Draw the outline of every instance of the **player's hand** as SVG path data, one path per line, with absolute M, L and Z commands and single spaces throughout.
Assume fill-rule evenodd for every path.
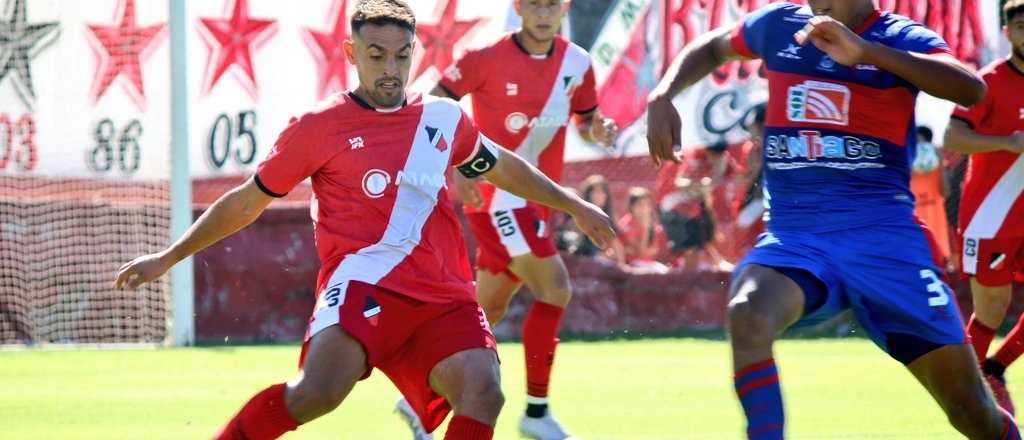
M 1016 131 L 1015 133 L 1009 136 L 1009 141 L 1006 149 L 1011 152 L 1019 154 L 1024 154 L 1024 131 Z
M 475 179 L 468 179 L 457 172 L 453 172 L 453 182 L 458 195 L 463 204 L 476 208 L 481 208 L 483 204 L 483 199 Z
M 593 139 L 599 144 L 610 150 L 614 149 L 616 138 L 617 140 L 619 128 L 617 124 L 613 119 L 607 118 L 602 118 L 591 124 L 591 129 L 590 133 Z
M 604 250 L 608 249 L 612 245 L 616 235 L 610 218 L 598 207 L 581 199 L 575 208 L 569 213 L 573 218 L 579 230 L 588 236 L 595 245 Z
M 828 16 L 816 16 L 811 18 L 808 24 L 800 31 L 796 33 L 794 37 L 799 44 L 803 45 L 809 42 L 837 62 L 847 66 L 853 66 L 862 63 L 869 43 L 840 22 Z
M 681 162 L 679 151 L 681 151 L 681 120 L 678 111 L 672 103 L 670 97 L 664 96 L 653 96 L 649 98 L 647 107 L 648 113 L 648 132 L 647 137 L 650 154 L 656 165 L 661 165 L 663 161 Z
M 135 289 L 144 284 L 152 281 L 160 277 L 168 271 L 174 265 L 174 261 L 165 253 L 159 253 L 141 256 L 122 266 L 119 270 L 113 286 L 117 289 Z

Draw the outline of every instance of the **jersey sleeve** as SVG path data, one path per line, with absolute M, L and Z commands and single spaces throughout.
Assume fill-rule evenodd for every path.
M 989 87 L 988 91 L 980 102 L 969 108 L 958 106 L 954 109 L 951 118 L 965 122 L 972 130 L 981 126 L 991 113 L 994 103 L 994 97 L 999 94 L 992 90 L 992 84 L 986 75 L 986 82 Z
M 735 25 L 731 35 L 730 41 L 734 50 L 741 55 L 748 58 L 762 58 L 767 39 L 772 38 L 771 30 L 777 27 L 776 21 L 779 11 L 786 7 L 788 3 L 773 3 L 752 12 Z
M 900 36 L 898 48 L 906 51 L 925 54 L 945 54 L 952 55 L 952 51 L 944 39 L 935 32 L 920 24 L 915 22 L 911 22 L 899 31 Z
M 445 90 L 452 98 L 458 100 L 482 87 L 485 81 L 487 74 L 482 49 L 468 51 L 452 65 L 447 68 L 444 72 L 438 86 Z
M 325 130 L 311 126 L 310 117 L 304 116 L 300 118 L 292 118 L 286 128 L 279 136 L 268 156 L 260 163 L 256 171 L 255 180 L 260 189 L 268 195 L 279 198 L 284 196 L 302 181 L 315 173 L 323 164 L 326 160 L 321 152 L 322 134 Z
M 471 119 L 463 112 L 455 134 L 455 141 L 451 158 L 451 164 L 464 176 L 468 178 L 478 177 L 492 170 L 496 164 L 500 154 L 495 143 L 481 134 Z
M 595 75 L 592 67 L 589 67 L 586 72 L 581 86 L 574 92 L 571 103 L 573 113 L 580 115 L 584 115 L 592 112 L 598 108 L 598 101 Z

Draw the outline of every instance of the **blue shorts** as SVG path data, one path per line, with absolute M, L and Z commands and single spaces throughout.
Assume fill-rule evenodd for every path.
M 848 309 L 853 310 L 859 322 L 875 343 L 893 357 L 906 364 L 939 347 L 967 343 L 961 317 L 953 292 L 943 280 L 943 272 L 936 263 L 927 232 L 919 225 L 909 221 L 905 224 L 889 224 L 836 232 L 814 233 L 795 231 L 775 231 L 762 234 L 756 246 L 738 265 L 734 274 L 739 274 L 746 265 L 755 264 L 778 270 L 802 287 L 807 305 L 803 318 L 792 327 L 804 327 L 821 323 Z

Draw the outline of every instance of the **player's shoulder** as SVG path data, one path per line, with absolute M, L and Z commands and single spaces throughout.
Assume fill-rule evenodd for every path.
M 295 125 L 303 129 L 310 129 L 315 130 L 322 129 L 326 129 L 344 118 L 345 114 L 352 111 L 354 103 L 352 99 L 345 93 L 338 92 L 332 95 L 319 102 L 311 109 L 297 116 L 293 116 L 290 121 L 290 125 Z
M 747 21 L 763 22 L 767 23 L 778 22 L 784 22 L 802 25 L 806 24 L 814 15 L 808 6 L 795 4 L 787 2 L 779 2 L 777 3 L 770 3 L 752 11 L 747 17 Z
M 1024 81 L 1024 72 L 1018 70 L 1007 58 L 1002 58 L 994 61 L 979 70 L 979 73 L 986 82 L 1017 81 Z
M 481 40 L 476 44 L 466 48 L 462 58 L 473 57 L 483 58 L 489 56 L 500 56 L 510 51 L 516 50 L 515 44 L 513 37 L 514 33 L 507 32 L 488 39 Z
M 431 95 L 423 95 L 416 99 L 415 105 L 421 105 L 425 114 L 438 116 L 458 122 L 466 116 L 458 102 L 450 98 Z
M 890 46 L 899 48 L 908 45 L 912 46 L 919 43 L 946 44 L 938 34 L 921 23 L 908 17 L 890 12 L 880 12 L 875 24 L 870 30 L 873 37 Z
M 587 50 L 561 35 L 556 37 L 555 44 L 563 46 L 567 56 L 570 57 L 579 59 L 586 62 L 587 66 L 589 66 L 591 62 L 590 54 Z

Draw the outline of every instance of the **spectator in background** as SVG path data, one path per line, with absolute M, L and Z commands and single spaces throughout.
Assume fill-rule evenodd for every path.
M 632 187 L 629 192 L 628 213 L 618 220 L 619 236 L 625 251 L 625 257 L 626 263 L 634 267 L 653 268 L 660 270 L 667 270 L 667 266 L 659 262 L 667 255 L 667 236 L 661 224 L 653 198 L 647 189 L 639 187 Z
M 949 195 L 950 186 L 942 164 L 942 157 L 939 151 L 933 144 L 933 131 L 924 125 L 917 128 L 917 140 L 916 155 L 912 167 L 911 190 L 915 197 L 915 213 L 933 233 L 945 262 L 949 265 L 950 257 L 949 227 L 945 209 L 945 198 Z
M 740 259 L 756 244 L 757 236 L 764 231 L 763 214 L 765 210 L 764 206 L 763 179 L 764 179 L 762 146 L 766 111 L 762 104 L 752 109 L 750 121 L 746 124 L 749 138 L 740 148 L 740 161 L 745 164 L 739 175 L 739 189 L 734 200 L 733 209 L 735 221 L 734 226 L 734 233 L 730 234 L 729 242 L 732 248 L 728 255 L 736 261 Z
M 714 237 L 715 224 L 707 204 L 707 195 L 710 190 L 711 177 L 704 177 L 701 182 L 685 177 L 681 177 L 675 180 L 675 190 L 663 197 L 659 205 L 663 226 L 667 236 L 671 243 L 671 253 L 676 260 L 676 265 L 688 270 L 694 270 L 699 268 L 702 255 L 710 242 Z M 710 264 L 718 264 L 721 258 L 708 248 Z
M 593 256 L 602 256 L 621 264 L 625 264 L 625 258 L 622 243 L 616 239 L 607 251 L 603 251 L 598 247 L 585 235 L 575 230 L 571 229 L 561 232 L 559 249 L 567 250 L 575 255 L 592 257 Z M 615 218 L 611 194 L 607 179 L 601 175 L 592 175 L 583 180 L 579 193 L 583 199 L 599 207 L 611 218 Z M 575 226 L 575 222 L 562 222 L 563 225 Z

